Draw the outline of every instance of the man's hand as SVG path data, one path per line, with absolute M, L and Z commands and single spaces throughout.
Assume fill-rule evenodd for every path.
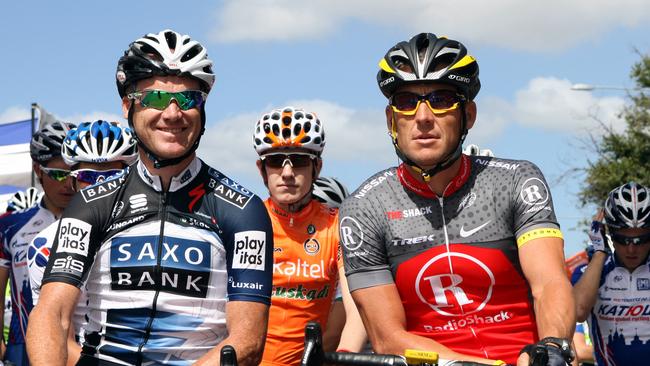
M 607 253 L 611 253 L 610 247 L 605 239 L 604 232 L 604 228 L 602 223 L 597 220 L 592 221 L 590 230 L 588 234 L 589 240 L 595 251 L 599 251 Z

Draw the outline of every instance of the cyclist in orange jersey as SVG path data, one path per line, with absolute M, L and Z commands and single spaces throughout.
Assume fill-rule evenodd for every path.
M 262 365 L 298 365 L 303 351 L 304 327 L 308 321 L 317 321 L 325 327 L 339 276 L 339 257 L 338 210 L 329 208 L 312 197 L 313 184 L 322 168 L 321 154 L 325 143 L 323 125 L 316 115 L 294 107 L 286 107 L 268 112 L 257 122 L 253 137 L 255 150 L 260 156 L 257 166 L 270 194 L 265 203 L 272 221 L 275 242 L 272 300 L 267 335 Z

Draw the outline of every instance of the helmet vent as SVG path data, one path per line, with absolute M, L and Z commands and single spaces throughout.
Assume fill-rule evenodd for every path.
M 186 53 L 182 56 L 181 61 L 181 62 L 185 62 L 192 59 L 193 58 L 203 50 L 202 46 L 198 44 L 195 45 L 195 46 L 186 51 Z
M 177 38 L 175 32 L 166 32 L 165 35 L 165 39 L 169 48 L 171 49 L 175 49 L 176 48 Z
M 285 140 L 288 139 L 290 139 L 291 135 L 291 129 L 289 128 L 283 128 L 282 131 L 282 135 Z
M 295 136 L 299 135 L 302 128 L 301 124 L 300 123 L 296 123 L 293 128 L 294 132 L 293 132 Z
M 277 136 L 280 134 L 280 129 L 278 125 L 276 124 L 275 123 L 272 127 L 273 134 Z M 289 132 L 290 134 L 290 129 Z
M 309 136 L 305 136 L 301 139 L 300 143 L 304 144 L 308 143 L 311 139 L 311 137 Z
M 311 129 L 311 123 L 309 122 L 305 122 L 303 126 L 305 133 L 308 133 Z
M 290 125 L 292 120 L 291 116 L 284 116 L 282 119 L 282 121 L 285 126 L 289 126 Z
M 392 61 L 396 68 L 401 71 L 407 73 L 413 73 L 414 71 L 412 67 L 407 59 L 401 56 L 392 56 Z

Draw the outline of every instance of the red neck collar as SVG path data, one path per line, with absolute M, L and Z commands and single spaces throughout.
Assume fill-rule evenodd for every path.
M 397 169 L 397 175 L 402 185 L 419 195 L 428 198 L 436 198 L 437 196 L 426 183 L 417 179 L 409 170 L 403 162 Z M 471 169 L 471 164 L 470 160 L 466 155 L 462 154 L 461 157 L 461 165 L 457 174 L 447 185 L 443 192 L 443 197 L 448 197 L 462 187 L 469 178 Z

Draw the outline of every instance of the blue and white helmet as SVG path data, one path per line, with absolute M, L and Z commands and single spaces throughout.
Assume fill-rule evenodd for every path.
M 121 161 L 128 165 L 132 164 L 138 157 L 137 144 L 130 129 L 122 127 L 116 122 L 107 122 L 102 120 L 98 120 L 93 122 L 83 122 L 76 128 L 69 131 L 62 145 L 61 154 L 66 164 L 72 166 L 81 162 L 100 163 L 116 161 Z
M 605 203 L 605 223 L 611 228 L 650 228 L 650 190 L 646 187 L 634 182 L 629 182 L 611 191 L 608 196 Z
M 23 191 L 18 191 L 8 200 L 7 205 L 7 211 L 11 212 L 29 208 L 39 203 L 44 193 L 39 191 L 36 187 L 30 187 Z

